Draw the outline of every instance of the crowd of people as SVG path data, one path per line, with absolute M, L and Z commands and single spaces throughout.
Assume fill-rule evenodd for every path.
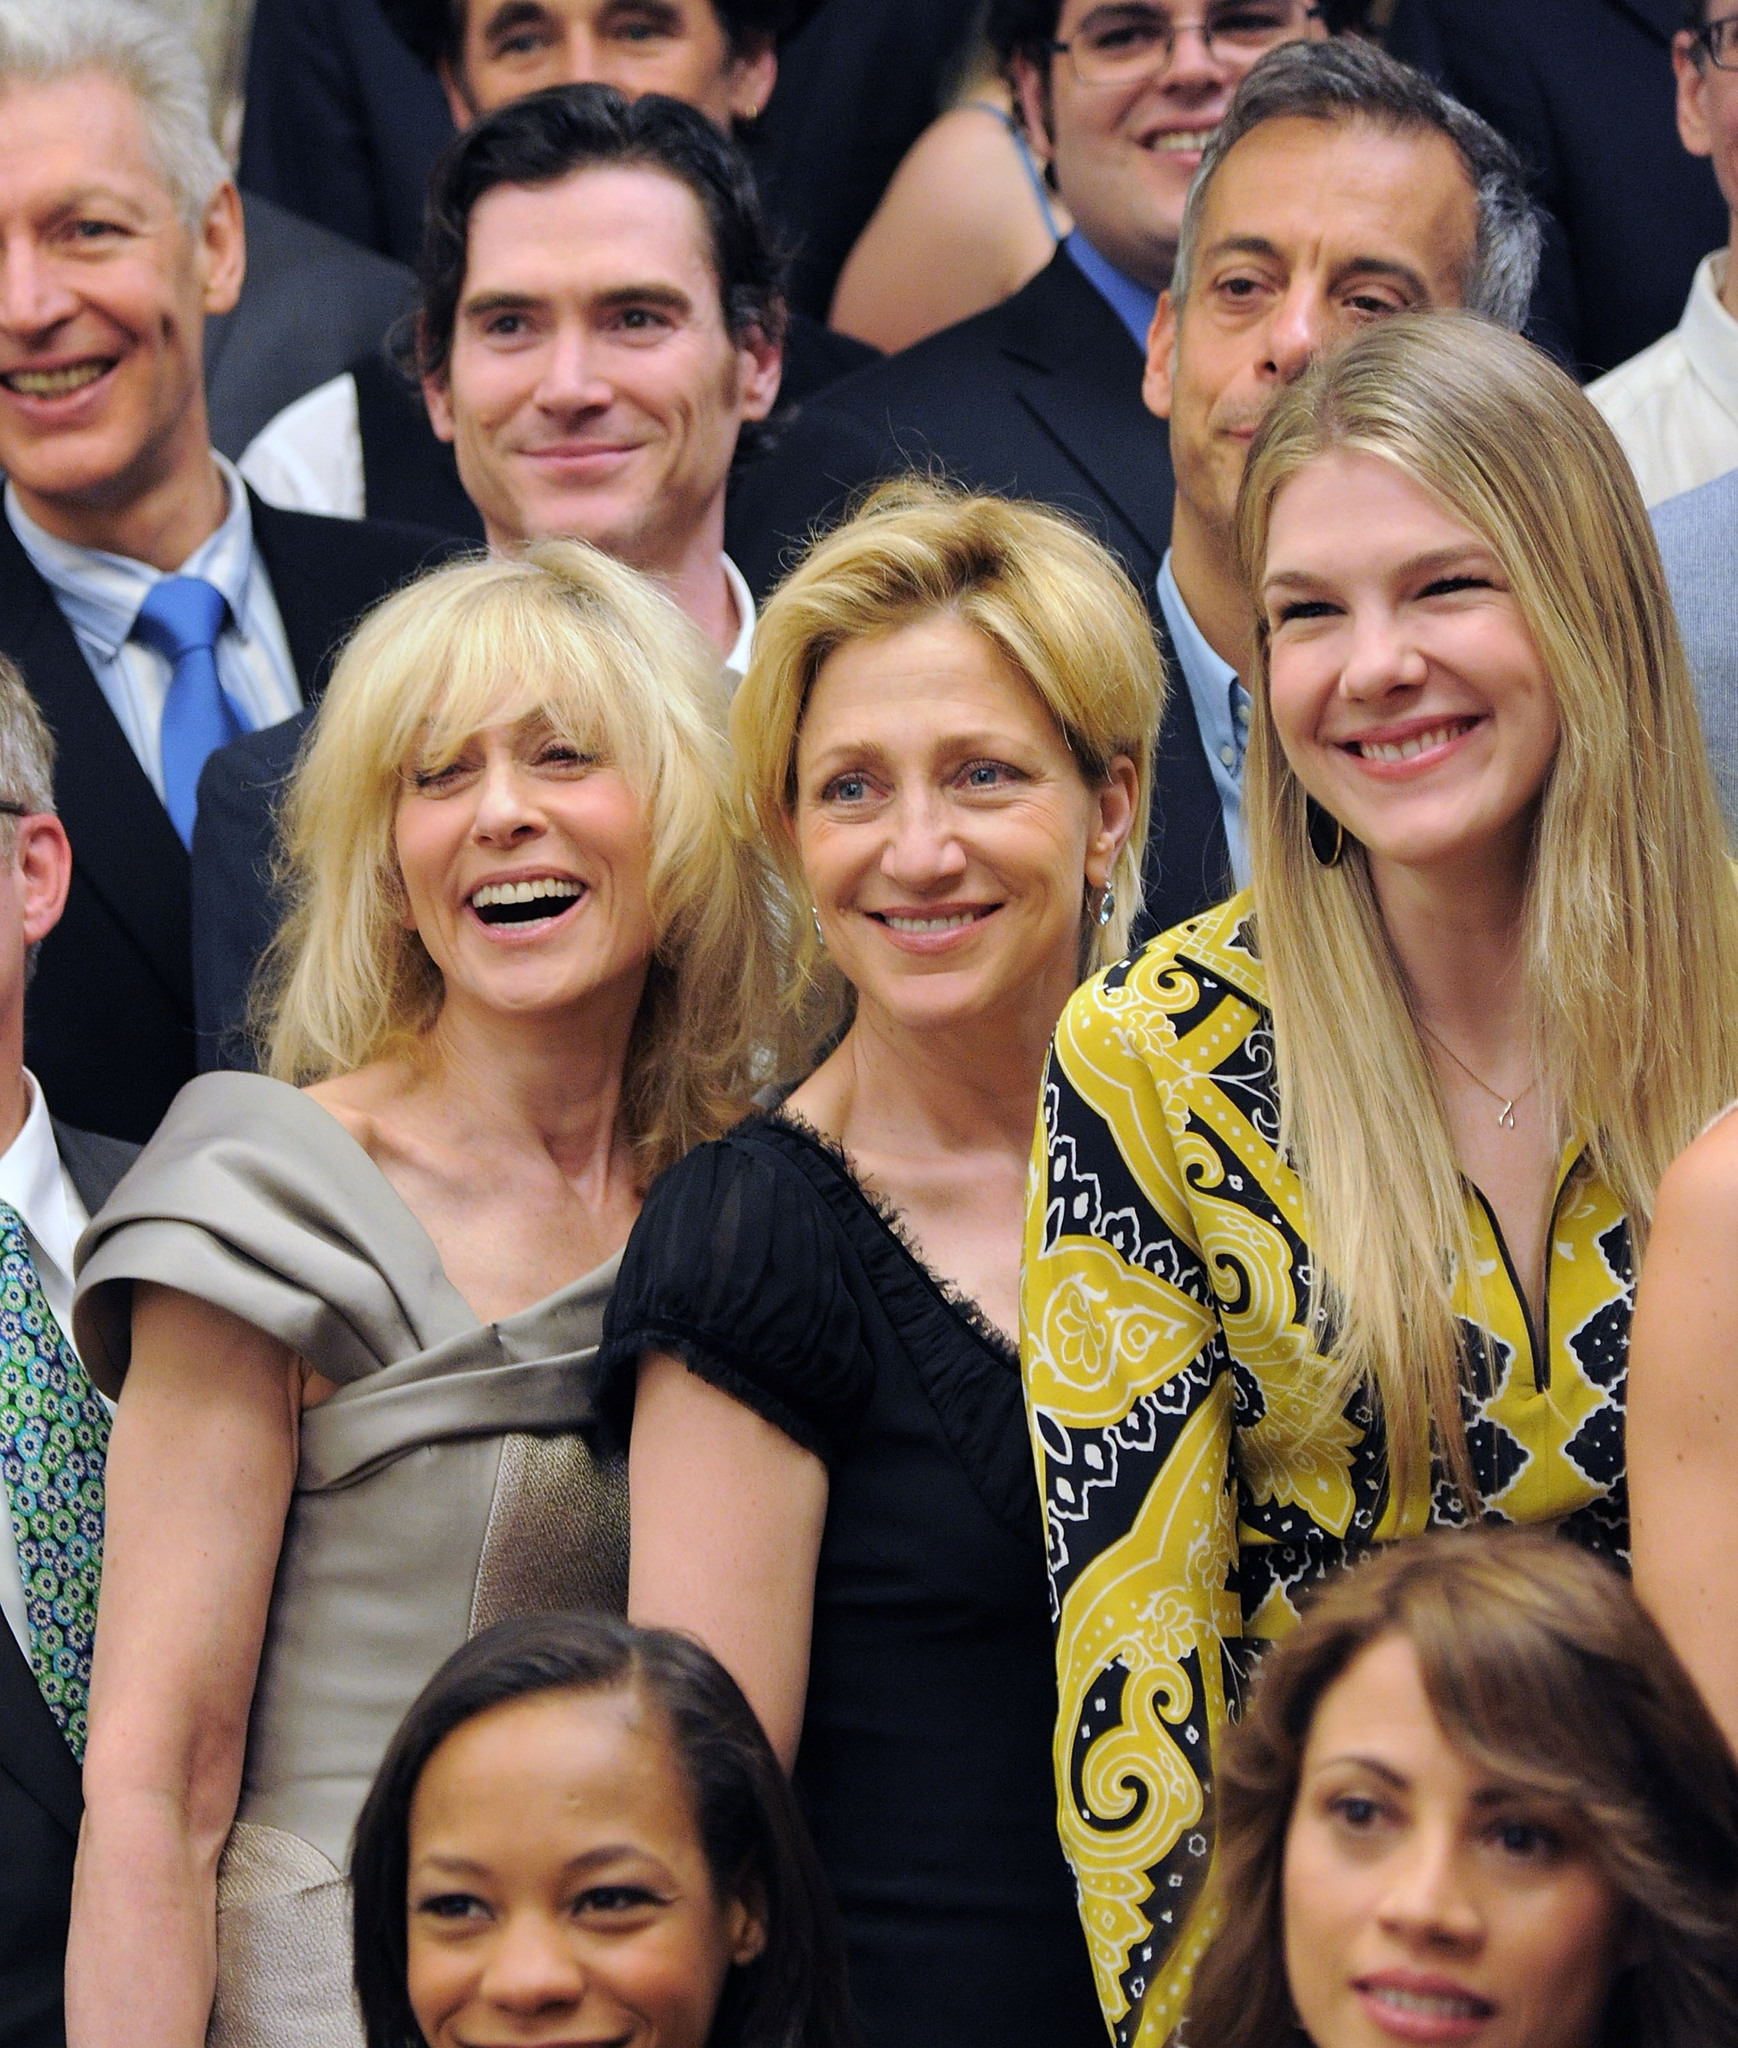
M 921 10 L 860 0 L 256 0 L 236 182 L 187 24 L 153 0 L 0 0 L 0 2048 L 1374 2048 L 1702 2048 L 1738 2034 L 1738 1116 L 1738 14 L 1728 0 L 1397 0 L 1010 0 Z

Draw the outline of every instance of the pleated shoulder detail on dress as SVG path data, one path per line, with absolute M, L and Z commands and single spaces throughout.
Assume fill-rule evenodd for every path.
M 433 1241 L 368 1154 L 330 1113 L 295 1087 L 257 1075 L 226 1071 L 197 1077 L 180 1092 L 159 1129 L 80 1240 L 74 1340 L 99 1386 L 117 1394 L 129 1364 L 131 1282 L 149 1279 L 207 1300 L 274 1336 L 342 1384 L 474 1333 L 478 1320 L 444 1273 Z
M 630 1413 L 637 1362 L 647 1351 L 667 1352 L 830 1464 L 847 1446 L 873 1391 L 873 1366 L 864 1346 L 858 1309 L 845 1282 L 836 1234 L 811 1189 L 776 1148 L 761 1141 L 767 1125 L 756 1120 L 723 1138 L 696 1148 L 654 1182 L 627 1246 L 606 1320 L 600 1364 L 611 1407 Z

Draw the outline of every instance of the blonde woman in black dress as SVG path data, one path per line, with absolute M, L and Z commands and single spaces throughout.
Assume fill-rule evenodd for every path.
M 769 605 L 732 719 L 746 808 L 779 863 L 792 922 L 791 981 L 804 1079 L 782 1108 L 693 1153 L 655 1186 L 626 1255 L 606 1335 L 604 1372 L 633 1395 L 631 1617 L 693 1631 L 731 1668 L 795 1776 L 844 1916 L 855 1997 L 876 2048 L 1101 2048 L 1102 2025 L 1056 1832 L 1050 1745 L 1054 1692 L 1040 1517 L 1021 1403 L 1016 1324 L 1023 1195 L 1047 1033 L 1084 971 L 1120 953 L 1137 903 L 1149 759 L 1163 694 L 1150 628 L 1134 590 L 1101 550 L 1056 515 L 989 499 L 955 500 L 919 485 L 897 486 L 814 552 Z

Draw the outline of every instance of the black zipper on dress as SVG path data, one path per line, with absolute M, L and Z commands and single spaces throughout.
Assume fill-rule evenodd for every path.
M 1521 1313 L 1531 1354 L 1532 1382 L 1535 1392 L 1548 1392 L 1553 1381 L 1549 1348 L 1552 1248 L 1562 1199 L 1578 1162 L 1573 1162 L 1558 1185 L 1548 1219 L 1546 1243 L 1546 1283 L 1540 1332 L 1535 1331 L 1528 1295 L 1518 1278 L 1502 1229 L 1488 1200 L 1474 1182 L 1467 1182 L 1486 1216 Z

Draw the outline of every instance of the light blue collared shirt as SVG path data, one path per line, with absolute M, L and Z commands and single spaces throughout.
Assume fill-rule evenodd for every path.
M 1148 335 L 1156 310 L 1158 295 L 1130 278 L 1107 259 L 1076 229 L 1065 238 L 1062 246 L 1076 266 L 1113 309 L 1145 358 Z
M 160 799 L 165 795 L 161 759 L 161 721 L 173 669 L 166 657 L 130 636 L 142 602 L 164 574 L 146 563 L 66 542 L 45 532 L 24 512 L 9 481 L 3 498 L 6 517 L 30 561 L 47 582 L 129 744 Z M 214 651 L 221 685 L 255 730 L 283 721 L 301 708 L 301 689 L 268 575 L 256 550 L 246 489 L 231 463 L 214 454 L 228 491 L 229 509 L 222 525 L 183 563 L 177 573 L 205 578 L 224 594 L 230 611 Z
M 1156 581 L 1159 601 L 1193 707 L 1220 803 L 1234 877 L 1238 888 L 1249 886 L 1249 864 L 1241 811 L 1241 776 L 1248 738 L 1251 698 L 1232 667 L 1207 643 L 1183 601 L 1173 576 L 1171 551 L 1167 549 Z

